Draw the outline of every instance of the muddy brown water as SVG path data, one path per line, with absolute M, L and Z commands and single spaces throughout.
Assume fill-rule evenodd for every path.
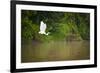
M 90 58 L 90 46 L 89 41 L 85 40 L 86 41 L 55 41 L 43 43 L 33 42 L 35 41 L 26 42 L 22 43 L 21 52 L 21 61 L 22 63 L 33 62 L 38 62 L 53 61 L 60 61 L 75 60 L 86 60 Z

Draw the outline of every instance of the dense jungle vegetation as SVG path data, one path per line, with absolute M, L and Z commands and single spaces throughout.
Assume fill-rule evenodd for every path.
M 61 12 L 45 11 L 40 11 L 26 10 L 22 10 L 21 13 L 21 38 L 24 40 L 34 40 L 38 41 L 43 42 L 54 40 L 89 40 L 90 36 L 90 14 L 88 13 L 83 13 L 67 12 Z M 47 27 L 46 32 L 50 32 L 51 33 L 47 36 L 42 34 L 37 33 L 39 32 L 40 24 L 40 23 L 42 20 L 45 24 L 46 22 Z

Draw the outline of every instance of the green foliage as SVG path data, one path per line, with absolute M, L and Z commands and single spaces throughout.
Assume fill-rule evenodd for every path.
M 77 38 L 82 38 L 84 40 L 89 40 L 90 36 L 89 38 L 90 32 L 90 15 L 87 13 L 80 13 L 64 12 L 54 12 L 50 11 L 52 12 L 46 11 L 38 11 L 26 10 L 22 10 L 21 13 L 21 25 L 22 39 L 33 40 L 41 41 L 43 42 L 47 41 L 48 42 L 54 40 L 63 40 L 69 38 L 67 37 L 72 37 L 74 35 L 78 35 Z M 39 32 L 40 21 L 42 21 L 47 24 L 47 27 L 46 32 L 50 32 L 50 34 L 48 36 L 37 33 Z

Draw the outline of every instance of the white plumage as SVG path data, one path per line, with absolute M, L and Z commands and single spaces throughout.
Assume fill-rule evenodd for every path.
M 43 34 L 48 35 L 49 33 L 50 32 L 46 33 L 46 28 L 47 28 L 46 24 L 42 21 L 40 23 L 40 29 L 39 34 Z

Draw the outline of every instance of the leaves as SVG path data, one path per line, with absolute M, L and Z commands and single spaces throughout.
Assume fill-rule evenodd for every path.
M 45 41 L 58 40 L 62 40 L 68 38 L 66 37 L 70 35 L 69 34 L 79 35 L 76 37 L 80 37 L 79 38 L 81 37 L 83 40 L 87 40 L 91 37 L 89 37 L 90 33 L 90 14 L 86 13 L 81 13 L 65 12 L 61 12 L 45 11 L 40 11 L 26 10 L 22 10 L 21 13 L 21 26 L 22 38 L 25 39 L 35 40 L 42 41 L 42 42 Z M 44 21 L 42 22 L 46 23 L 47 27 L 46 32 L 50 32 L 50 34 L 48 36 L 40 34 L 38 34 L 39 31 L 40 21 Z

